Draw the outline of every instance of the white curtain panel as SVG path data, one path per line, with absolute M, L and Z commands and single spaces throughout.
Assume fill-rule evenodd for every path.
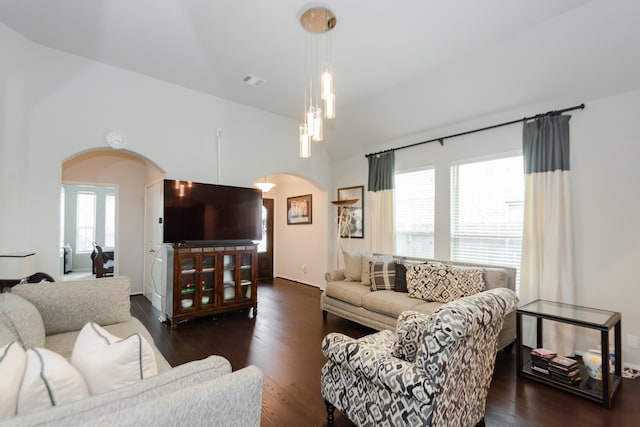
M 575 302 L 575 288 L 573 244 L 570 197 L 570 171 L 558 171 L 528 174 L 525 178 L 525 202 L 524 227 L 521 270 L 520 303 L 525 304 L 537 299 L 541 299 L 572 304 Z M 543 341 L 544 347 L 554 350 L 560 355 L 571 356 L 575 354 L 575 328 L 569 325 L 545 321 L 543 325 Z M 535 323 L 524 315 L 525 344 L 535 348 Z
M 375 253 L 394 254 L 395 250 L 394 216 L 393 212 L 394 194 L 394 190 L 384 190 L 374 192 L 368 191 L 368 204 L 371 208 L 370 221 L 368 221 L 369 226 L 370 244 L 370 251 Z

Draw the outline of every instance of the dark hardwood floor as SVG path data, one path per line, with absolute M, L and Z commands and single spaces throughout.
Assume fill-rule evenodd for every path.
M 132 314 L 141 320 L 150 331 L 158 347 L 172 366 L 216 354 L 227 358 L 235 371 L 252 363 L 264 372 L 262 426 L 326 426 L 326 411 L 320 392 L 320 369 L 326 361 L 320 350 L 321 339 L 329 332 L 341 332 L 353 337 L 360 337 L 375 331 L 330 314 L 324 323 L 319 308 L 320 291 L 316 288 L 281 279 L 260 283 L 258 294 L 258 315 L 253 319 L 245 312 L 228 313 L 212 318 L 202 318 L 180 323 L 175 331 L 159 321 L 159 312 L 142 296 L 132 296 Z M 612 409 L 608 410 L 595 403 L 525 379 L 517 379 L 515 372 L 515 351 L 498 355 L 493 380 L 487 401 L 485 422 L 487 426 L 640 426 L 640 380 L 623 379 L 622 387 L 617 392 Z M 353 425 L 337 410 L 334 425 L 338 427 Z

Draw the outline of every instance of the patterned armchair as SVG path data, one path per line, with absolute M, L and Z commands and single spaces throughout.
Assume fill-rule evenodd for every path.
M 431 315 L 406 310 L 399 317 L 396 331 L 385 330 L 356 340 L 342 334 L 332 333 L 324 337 L 321 350 L 328 359 L 321 372 L 321 392 L 327 405 L 328 422 L 332 424 L 334 407 L 340 409 L 358 426 L 467 426 L 484 425 L 485 403 L 492 377 L 497 349 L 497 337 L 501 329 L 505 315 L 516 309 L 518 296 L 507 287 L 482 292 L 444 304 Z

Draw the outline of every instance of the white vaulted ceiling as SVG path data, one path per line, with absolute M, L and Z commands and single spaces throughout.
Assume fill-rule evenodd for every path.
M 301 121 L 304 97 L 305 33 L 299 24 L 299 17 L 309 6 L 324 5 L 337 15 L 337 25 L 331 34 L 338 117 L 325 129 L 325 142 L 332 157 L 339 158 L 395 138 L 490 113 L 556 98 L 574 99 L 578 102 L 640 88 L 640 2 L 633 0 L 479 0 L 327 1 L 310 4 L 292 0 L 267 1 L 155 0 L 0 0 L 0 21 L 37 43 Z M 240 81 L 247 72 L 268 81 L 260 87 L 251 87 Z

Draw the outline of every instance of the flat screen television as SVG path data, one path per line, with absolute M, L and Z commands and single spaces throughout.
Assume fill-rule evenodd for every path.
M 186 181 L 164 180 L 163 243 L 204 242 L 246 242 L 262 239 L 262 193 L 259 189 L 199 183 L 190 183 Z

